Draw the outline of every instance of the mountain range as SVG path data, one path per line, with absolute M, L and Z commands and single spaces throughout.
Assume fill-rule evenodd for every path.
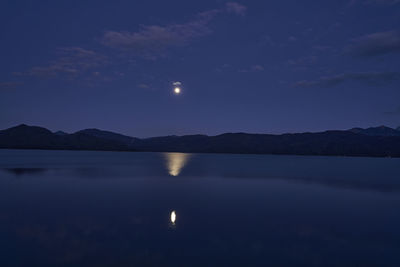
M 228 133 L 214 136 L 201 135 L 167 136 L 148 138 L 136 138 L 112 132 L 95 129 L 87 129 L 69 134 L 61 131 L 53 132 L 45 128 L 21 124 L 21 125 L 0 131 L 0 148 L 15 149 L 49 149 L 74 150 L 134 151 L 173 152 L 204 153 L 276 154 L 307 155 L 329 155 L 352 156 L 395 157 L 400 157 L 400 128 L 395 129 L 383 126 L 368 128 L 354 128 L 347 130 L 339 130 L 311 133 L 301 133 L 274 135 L 270 134 Z

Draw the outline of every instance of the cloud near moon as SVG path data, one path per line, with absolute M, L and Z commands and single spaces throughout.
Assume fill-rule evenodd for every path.
M 173 85 L 178 87 L 182 85 L 182 83 L 177 81 L 178 82 L 173 82 Z
M 180 94 L 181 92 L 181 87 L 182 83 L 177 81 L 178 82 L 173 82 L 173 84 L 172 82 L 173 86 L 174 90 L 173 88 L 175 94 Z

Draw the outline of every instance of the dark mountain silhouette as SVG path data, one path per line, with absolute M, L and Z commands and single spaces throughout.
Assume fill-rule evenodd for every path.
M 340 155 L 353 156 L 400 157 L 400 136 L 396 134 L 396 130 L 386 127 L 380 127 L 364 129 L 356 128 L 346 131 L 328 131 L 316 133 L 302 133 L 277 135 L 265 134 L 230 133 L 215 136 L 199 135 L 173 136 L 158 137 L 141 139 L 127 136 L 116 133 L 94 129 L 83 130 L 72 134 L 56 134 L 44 128 L 24 125 L 20 125 L 15 127 L 0 131 L 0 148 L 47 149 L 92 150 L 174 152 L 223 153 L 283 154 L 306 155 Z
M 29 126 L 22 124 L 21 125 L 0 131 L 0 148 L 14 148 L 37 149 L 60 149 L 83 150 L 127 150 L 127 146 L 122 143 L 100 138 L 82 133 L 78 133 L 62 135 L 56 134 L 44 128 L 33 126 Z
M 400 131 L 389 127 L 384 126 L 380 126 L 378 127 L 371 127 L 366 129 L 360 128 L 353 128 L 348 131 L 350 131 L 354 133 L 358 133 L 366 135 L 375 136 L 400 136 Z
M 58 131 L 54 132 L 54 134 L 63 136 L 64 135 L 68 135 L 68 133 L 61 131 Z
M 400 126 L 395 129 L 398 131 L 400 131 Z
M 384 137 L 370 136 L 344 131 L 328 131 L 320 133 L 307 133 L 278 135 L 260 134 L 231 133 L 208 137 L 199 135 L 178 137 L 174 136 L 170 137 L 161 137 L 141 140 L 135 149 L 145 151 L 165 151 L 221 153 L 241 153 L 264 154 L 285 154 L 308 155 L 337 155 L 360 156 L 389 156 L 396 157 L 400 156 L 400 137 Z
M 137 141 L 140 139 L 132 137 L 112 132 L 108 131 L 105 131 L 97 129 L 86 129 L 84 130 L 79 131 L 75 134 L 84 134 L 95 137 L 107 140 L 119 142 L 128 145 L 133 145 L 135 141 Z

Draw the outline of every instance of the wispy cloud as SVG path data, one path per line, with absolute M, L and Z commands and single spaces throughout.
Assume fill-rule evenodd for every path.
M 152 87 L 148 84 L 142 83 L 141 83 L 137 85 L 137 87 L 143 89 L 148 89 Z
M 214 71 L 219 73 L 231 70 L 232 68 L 232 66 L 230 64 L 226 63 L 222 65 L 215 68 Z
M 14 82 L 0 82 L 0 90 L 5 89 L 14 89 L 18 87 L 19 86 L 23 85 L 23 82 L 16 82 L 12 81 Z
M 66 75 L 70 77 L 74 77 L 79 75 L 85 72 L 90 71 L 98 67 L 104 66 L 107 62 L 107 58 L 105 56 L 101 55 L 96 52 L 78 47 L 66 47 L 58 49 L 59 57 L 53 61 L 49 62 L 47 65 L 41 66 L 36 66 L 31 68 L 26 74 L 28 75 L 40 77 L 52 77 L 62 75 Z M 99 72 L 92 72 L 96 74 Z
M 297 69 L 307 69 L 308 67 L 309 66 L 316 63 L 318 59 L 318 57 L 314 55 L 310 55 L 312 56 L 306 56 L 295 59 L 291 59 L 287 61 L 287 64 Z
M 391 5 L 400 3 L 400 0 L 365 0 L 364 3 L 369 4 L 382 4 Z
M 368 85 L 382 85 L 387 84 L 400 79 L 400 72 L 357 72 L 353 73 L 346 73 L 329 76 L 320 77 L 319 79 L 315 80 L 304 80 L 296 82 L 293 86 L 300 87 L 331 87 L 339 85 L 344 83 L 353 81 L 362 83 Z
M 391 53 L 400 53 L 400 31 L 386 31 L 384 32 L 379 32 L 366 35 L 357 38 L 353 40 L 351 45 L 346 48 L 346 52 L 349 52 L 357 56 L 368 57 L 376 56 Z
M 384 112 L 385 115 L 400 115 L 400 106 L 395 109 L 390 111 L 388 111 Z
M 191 20 L 185 23 L 177 24 L 171 24 L 162 26 L 158 25 L 142 25 L 139 31 L 134 32 L 120 31 L 106 31 L 101 39 L 101 43 L 108 47 L 116 49 L 149 59 L 156 59 L 165 56 L 168 50 L 173 47 L 179 47 L 187 45 L 195 39 L 212 33 L 209 24 L 217 15 L 225 12 L 243 16 L 247 8 L 235 2 L 230 2 L 226 4 L 224 8 L 209 10 L 198 14 Z
M 239 70 L 239 72 L 245 73 L 254 72 L 259 72 L 264 71 L 264 67 L 261 65 L 260 65 L 256 64 L 258 65 L 253 65 L 248 68 Z
M 312 47 L 315 50 L 321 52 L 325 52 L 333 49 L 332 46 L 322 45 L 316 45 Z
M 247 7 L 241 4 L 234 2 L 229 2 L 227 3 L 226 4 L 226 9 L 228 12 L 236 14 L 241 16 L 245 16 L 247 11 Z
M 371 5 L 394 5 L 400 3 L 400 0 L 350 0 L 348 3 L 348 5 L 349 7 L 354 6 L 358 4 Z

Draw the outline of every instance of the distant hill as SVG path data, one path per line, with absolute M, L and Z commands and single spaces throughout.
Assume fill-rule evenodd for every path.
M 277 135 L 265 134 L 230 133 L 213 136 L 201 135 L 169 136 L 140 139 L 111 132 L 94 129 L 86 129 L 72 134 L 62 133 L 64 134 L 54 133 L 44 128 L 34 126 L 21 125 L 0 131 L 0 148 L 47 149 L 92 150 L 135 151 L 211 153 L 238 153 L 271 154 L 316 155 L 323 155 L 391 157 L 400 157 L 400 135 L 397 130 L 387 127 L 363 128 L 356 128 L 346 131 L 329 131 L 314 133 L 302 133 Z
M 48 149 L 59 149 L 82 150 L 129 150 L 124 143 L 101 138 L 78 132 L 73 134 L 60 134 L 54 133 L 44 128 L 33 126 L 29 126 L 22 124 L 21 125 L 0 131 L 0 148 Z
M 359 156 L 378 156 L 383 157 L 387 156 L 400 157 L 400 137 L 393 137 L 371 136 L 353 133 L 348 131 L 327 131 L 319 133 L 307 133 L 276 135 L 262 134 L 231 133 L 214 136 L 203 136 L 199 135 L 176 137 L 161 137 L 141 140 L 136 149 L 140 151 L 170 151 L 189 152 L 212 153 L 241 153 L 264 154 L 284 154 L 307 155 L 336 155 Z
M 353 128 L 348 131 L 350 131 L 354 133 L 358 133 L 366 135 L 375 136 L 400 136 L 400 132 L 399 130 L 388 127 L 384 126 L 381 126 L 377 127 L 373 127 L 364 129 L 362 128 Z
M 134 144 L 134 142 L 139 140 L 140 139 L 136 138 L 116 133 L 108 131 L 105 131 L 97 129 L 86 129 L 84 130 L 79 131 L 75 134 L 83 134 L 99 138 L 106 140 L 120 142 L 129 146 Z
M 69 134 L 62 131 L 57 131 L 55 132 L 54 133 L 54 134 L 64 136 L 62 135 L 67 135 Z

